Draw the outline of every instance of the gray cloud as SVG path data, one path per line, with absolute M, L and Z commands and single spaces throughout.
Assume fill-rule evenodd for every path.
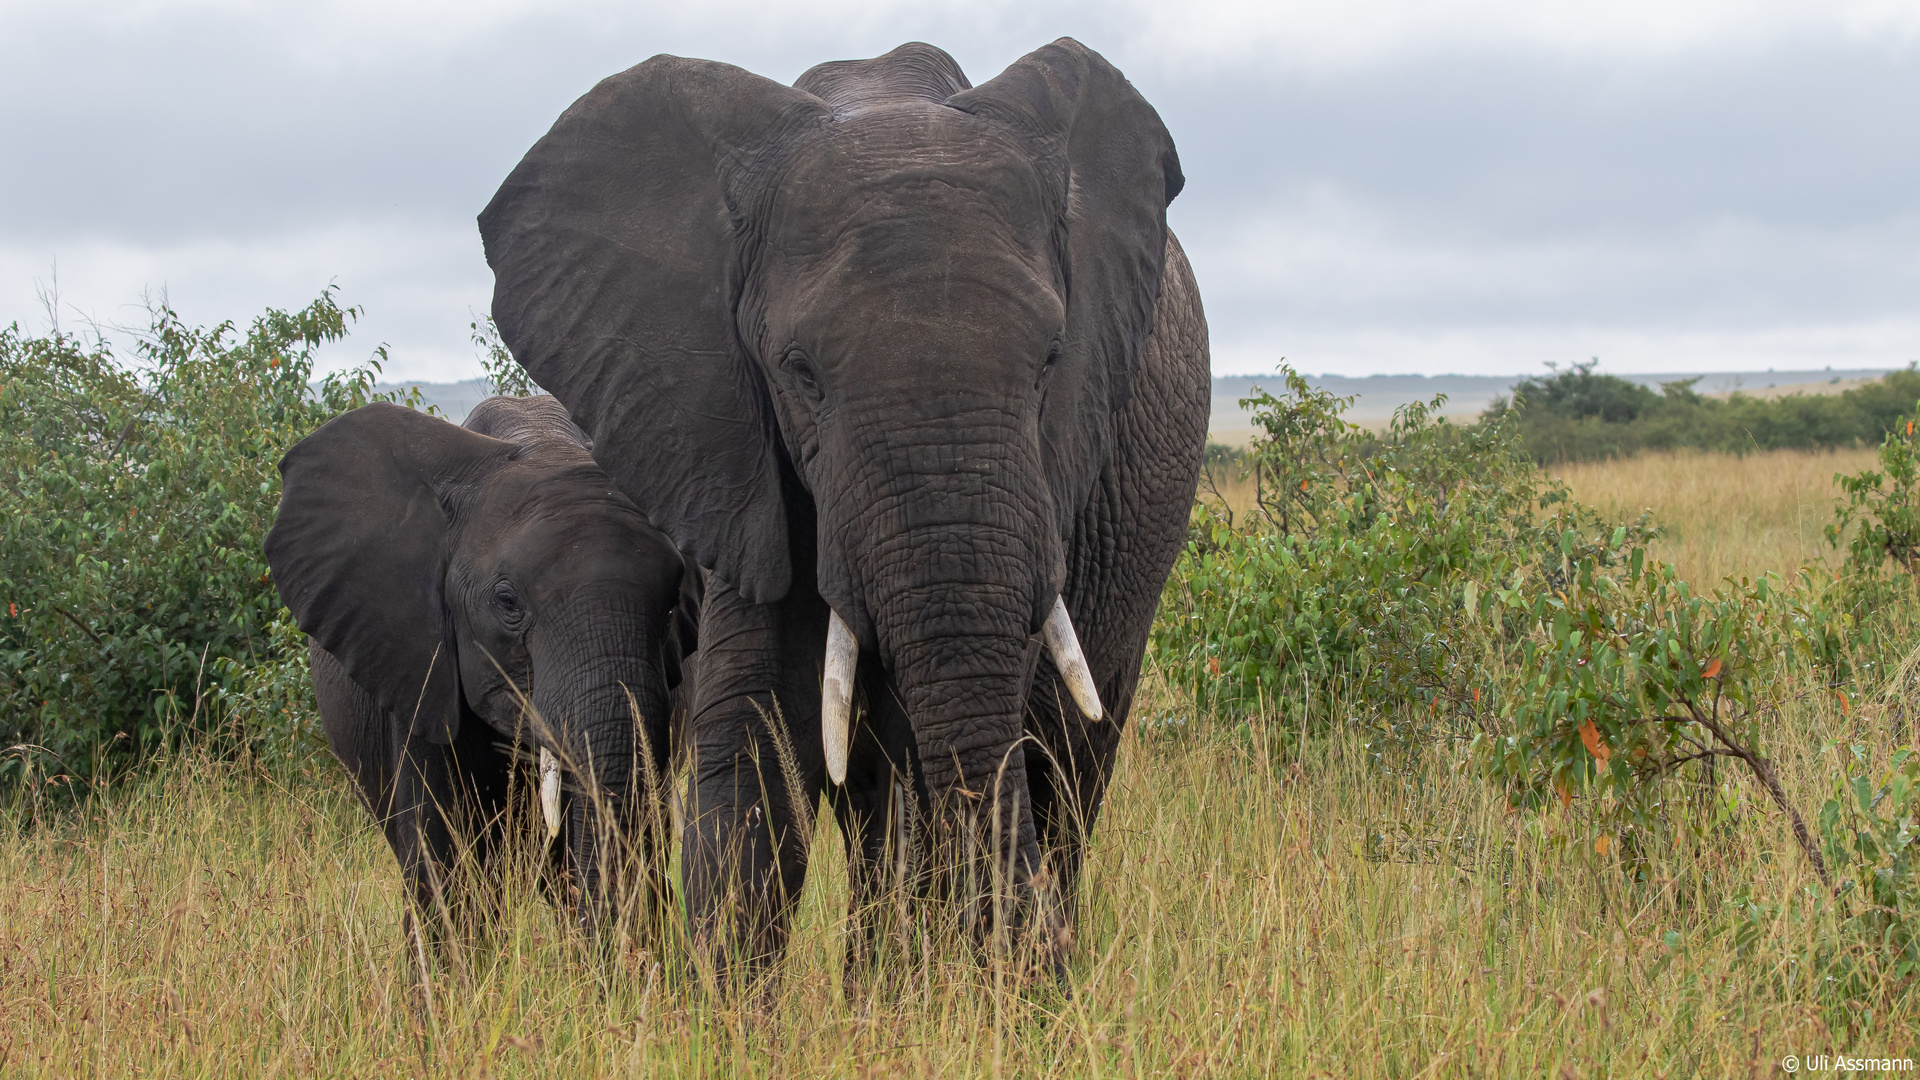
M 211 319 L 303 302 L 332 280 L 369 314 L 342 364 L 387 340 L 397 374 L 448 378 L 473 369 L 465 322 L 491 289 L 471 219 L 521 153 L 593 81 L 660 50 L 715 57 L 788 81 L 816 60 L 876 53 L 913 37 L 947 46 L 979 80 L 1039 43 L 1068 32 L 1109 53 L 1156 103 L 1178 140 L 1190 186 L 1171 212 L 1201 275 L 1221 370 L 1263 370 L 1284 354 L 1306 370 L 1518 371 L 1598 353 L 1619 370 L 1893 364 L 1920 357 L 1920 101 L 1920 56 L 1907 33 L 1785 15 L 1655 24 L 1637 49 L 1632 29 L 1521 27 L 1499 9 L 1447 37 L 1409 14 L 1371 38 L 1343 24 L 1265 22 L 1230 3 L 1191 7 L 1188 23 L 1113 5 L 992 3 L 966 13 L 925 13 L 877 0 L 813 9 L 782 3 L 720 16 L 670 8 L 582 8 L 560 17 L 506 6 L 487 10 L 231 6 L 0 9 L 9 64 L 0 68 L 0 108 L 12 158 L 0 188 L 0 319 L 34 319 L 33 287 L 58 258 L 64 296 L 79 308 L 111 319 L 145 287 L 164 287 L 189 317 Z

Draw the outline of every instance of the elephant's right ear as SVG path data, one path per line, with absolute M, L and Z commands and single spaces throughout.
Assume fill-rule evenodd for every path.
M 457 732 L 459 713 L 457 666 L 443 588 L 448 558 L 449 520 L 441 498 L 451 490 L 480 478 L 517 452 L 516 446 L 392 404 L 374 404 L 336 417 L 294 446 L 279 463 L 283 479 L 281 505 L 264 547 L 280 595 L 302 630 L 339 661 L 349 676 L 389 712 L 412 720 L 415 730 L 444 745 Z
M 628 495 L 684 549 L 758 603 L 785 595 L 791 576 L 773 426 L 764 394 L 738 341 L 734 321 L 736 220 L 725 197 L 730 183 L 751 173 L 782 133 L 829 117 L 819 98 L 725 64 L 658 55 L 602 82 L 568 109 L 516 167 L 478 218 L 487 260 L 497 276 L 492 311 L 507 346 L 538 383 L 559 398 L 594 442 L 594 456 Z

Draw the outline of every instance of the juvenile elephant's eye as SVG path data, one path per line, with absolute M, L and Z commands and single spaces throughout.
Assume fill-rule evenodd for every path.
M 503 580 L 495 584 L 493 592 L 493 602 L 503 622 L 511 627 L 517 625 L 524 617 L 524 612 L 520 605 L 516 591 L 510 582 Z

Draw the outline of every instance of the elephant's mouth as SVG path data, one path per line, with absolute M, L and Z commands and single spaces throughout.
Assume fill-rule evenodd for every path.
M 851 738 L 850 725 L 852 696 L 859 649 L 858 639 L 838 612 L 830 609 L 830 621 L 824 659 L 822 687 L 822 740 L 828 772 L 834 783 L 845 784 Z M 1078 708 L 1090 720 L 1097 721 L 1105 714 L 1097 690 L 1062 596 L 1058 597 L 1041 631 L 1044 644 Z

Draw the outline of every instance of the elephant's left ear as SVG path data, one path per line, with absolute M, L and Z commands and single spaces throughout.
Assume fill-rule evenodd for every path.
M 444 591 L 451 522 L 441 494 L 478 481 L 518 452 L 519 447 L 389 403 L 377 403 L 335 417 L 293 447 L 282 460 L 283 498 L 264 548 L 279 594 L 300 627 L 384 708 L 434 743 L 445 745 L 457 734 L 460 713 L 453 628 Z
M 1083 387 L 1089 392 L 1051 395 L 1041 413 L 1043 459 L 1061 536 L 1070 536 L 1112 449 L 1113 417 L 1127 402 L 1160 295 L 1167 239 L 1165 209 L 1184 183 L 1173 141 L 1154 109 L 1117 69 L 1096 53 L 1070 38 L 1063 38 L 1024 57 L 988 83 L 949 98 L 947 104 L 1013 131 L 1034 148 L 1035 164 L 1052 185 L 1065 240 L 1066 331 L 1053 378 L 1055 385 Z
M 1042 171 L 1061 172 L 1068 251 L 1068 350 L 1083 352 L 1109 384 L 1108 408 L 1123 405 L 1145 341 L 1151 329 L 1165 257 L 1165 209 L 1185 184 L 1173 141 L 1155 110 L 1112 64 L 1072 38 L 1063 38 L 1025 56 L 991 81 L 947 99 L 949 106 L 1013 128 L 1040 146 Z

